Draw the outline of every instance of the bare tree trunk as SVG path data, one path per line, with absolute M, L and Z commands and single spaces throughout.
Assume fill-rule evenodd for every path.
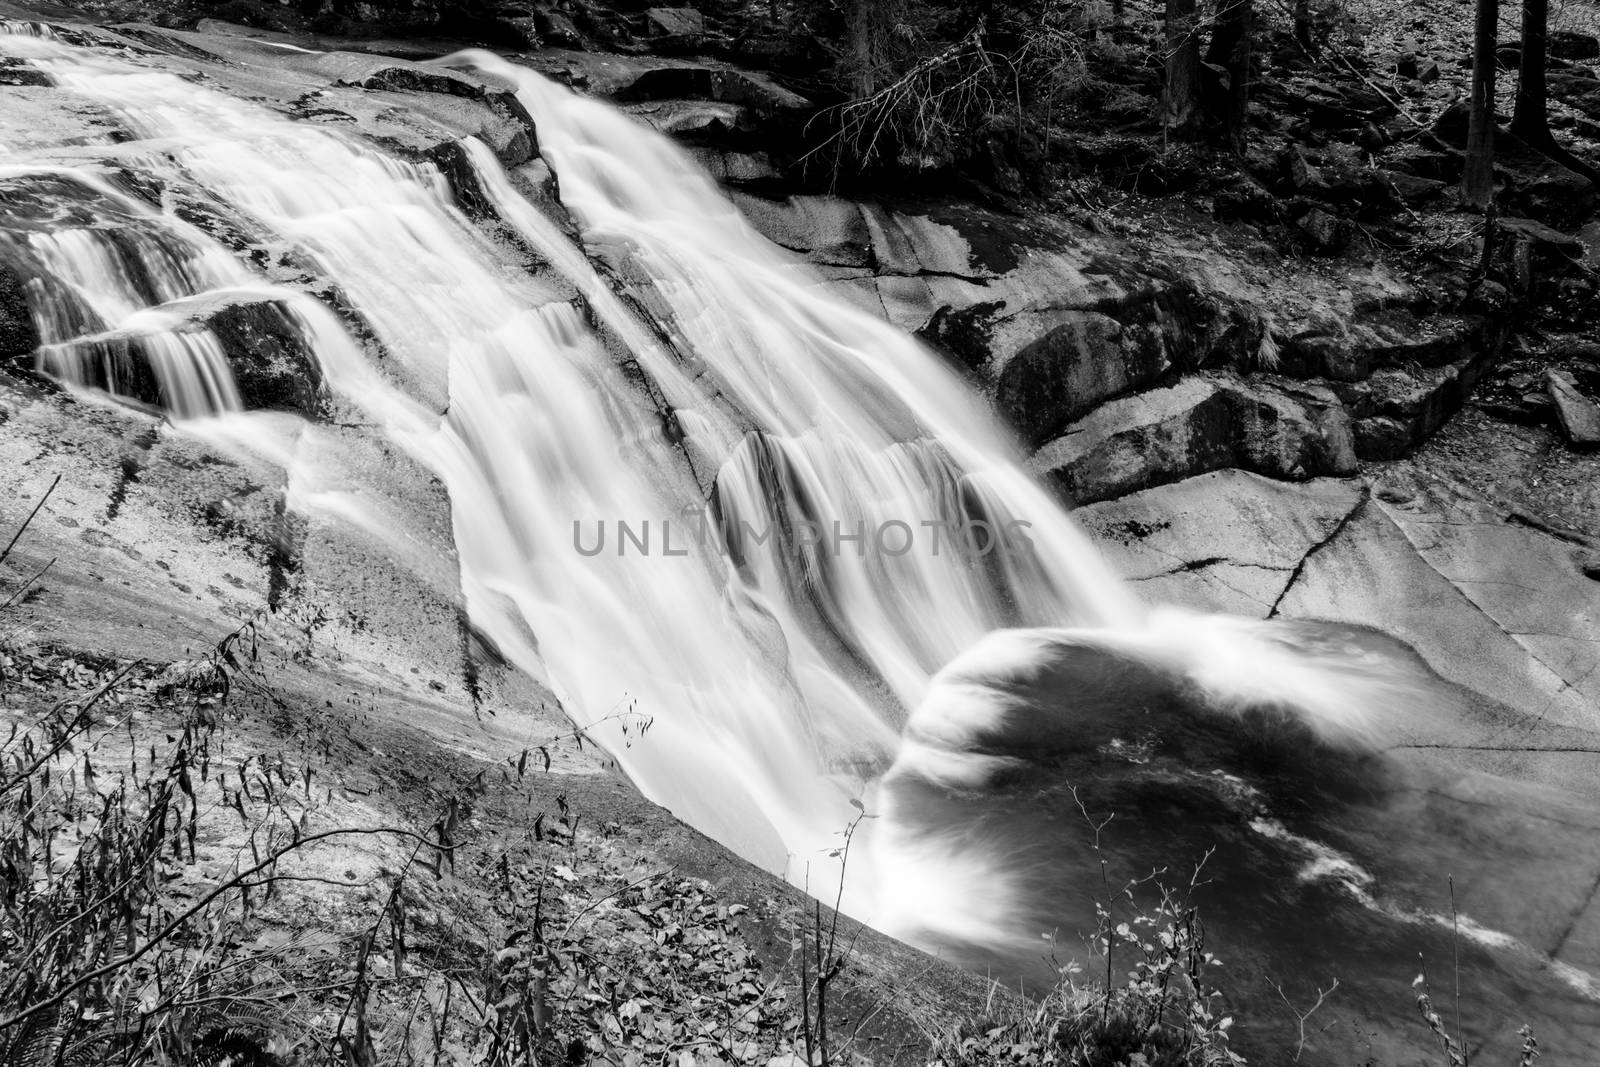
M 1540 148 L 1553 139 L 1548 126 L 1546 77 L 1548 36 L 1548 0 L 1523 0 L 1522 15 L 1522 39 L 1518 82 L 1511 131 L 1528 144 Z
M 1295 0 L 1293 8 L 1293 29 L 1295 39 L 1308 54 L 1313 54 L 1313 32 L 1310 0 Z
M 1241 153 L 1247 143 L 1245 123 L 1247 115 L 1253 15 L 1252 0 L 1220 0 L 1216 27 L 1207 56 L 1207 62 L 1226 69 L 1229 79 L 1229 89 L 1224 110 L 1221 117 L 1230 148 Z
M 1170 130 L 1189 130 L 1195 125 L 1199 112 L 1201 55 L 1199 45 L 1196 0 L 1166 0 L 1165 10 L 1167 55 L 1166 60 L 1167 85 L 1162 103 L 1164 124 Z
M 1498 0 L 1477 0 L 1469 127 L 1463 183 L 1463 195 L 1467 204 L 1485 209 L 1494 198 L 1493 162 L 1494 158 L 1496 59 Z
M 855 0 L 850 9 L 847 29 L 851 58 L 852 92 L 857 100 L 865 99 L 873 95 L 877 87 L 877 51 L 875 38 L 877 33 L 877 0 Z
M 1600 169 L 1575 155 L 1558 143 L 1549 126 L 1547 85 L 1548 21 L 1549 0 L 1523 0 L 1522 17 L 1523 38 L 1516 98 L 1510 132 L 1527 145 L 1561 165 L 1583 176 L 1600 190 Z

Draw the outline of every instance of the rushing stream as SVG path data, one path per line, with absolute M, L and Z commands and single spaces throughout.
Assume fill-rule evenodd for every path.
M 1206 855 L 1217 931 L 1265 975 L 1310 959 L 1338 974 L 1399 968 L 1371 985 L 1403 1010 L 1416 951 L 1443 952 L 1438 912 L 1383 893 L 1394 841 L 1424 853 L 1460 827 L 1429 809 L 1430 772 L 1389 767 L 1379 755 L 1404 719 L 1445 714 L 1456 695 L 1394 643 L 1348 628 L 1261 623 L 1145 608 L 1120 584 L 1064 510 L 1028 478 L 995 415 L 918 341 L 844 302 L 751 228 L 686 153 L 623 115 L 485 52 L 446 61 L 516 86 L 581 244 L 475 141 L 463 153 L 495 213 L 550 270 L 546 276 L 515 268 L 461 212 L 440 171 L 133 60 L 14 25 L 0 52 L 25 58 L 64 88 L 115 113 L 135 139 L 115 147 L 116 166 L 192 196 L 337 288 L 345 318 L 304 288 L 239 261 L 215 236 L 128 194 L 92 164 L 71 168 L 0 151 L 0 251 L 28 272 L 43 372 L 155 406 L 222 445 L 287 457 L 283 422 L 246 413 L 206 309 L 267 303 L 311 353 L 330 391 L 437 475 L 450 490 L 463 596 L 473 624 L 518 666 L 550 679 L 569 714 L 609 749 L 644 793 L 746 855 L 829 897 L 840 875 L 829 855 L 862 806 L 873 815 L 849 870 L 847 908 L 889 930 L 1012 978 L 1049 982 L 1051 954 L 1081 953 L 1101 881 L 1091 812 L 1121 810 L 1119 881 L 1165 865 L 1180 884 Z M 1509 1012 L 1535 989 L 1574 1006 L 1594 1034 L 1596 982 L 1505 935 L 1479 930 Z M 1303 997 L 1321 973 L 1308 963 L 1290 984 Z M 1553 832 L 1547 847 L 1592 850 Z

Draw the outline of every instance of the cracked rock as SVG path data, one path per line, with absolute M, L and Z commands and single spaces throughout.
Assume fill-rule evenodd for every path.
M 1545 376 L 1546 391 L 1554 405 L 1558 423 L 1567 439 L 1575 446 L 1586 448 L 1600 447 L 1600 407 L 1580 392 L 1570 375 L 1550 369 Z

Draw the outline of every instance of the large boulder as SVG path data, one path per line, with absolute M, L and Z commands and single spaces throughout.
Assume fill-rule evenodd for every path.
M 1357 464 L 1349 418 L 1335 396 L 1323 386 L 1216 375 L 1186 378 L 1173 385 L 1107 402 L 1036 452 L 1029 466 L 1078 504 L 1095 502 L 1224 467 L 1238 467 L 1278 478 L 1303 479 L 1319 475 L 1354 473 Z
M 1042 447 L 1030 460 L 1030 469 L 1058 487 L 1070 500 L 1080 504 L 1111 498 L 1151 486 L 1231 465 L 1234 457 L 1231 445 L 1232 420 L 1226 395 L 1212 381 L 1191 377 L 1171 386 L 1111 401 L 1070 427 L 1065 434 Z
M 1549 32 L 1547 42 L 1548 53 L 1552 56 L 1560 59 L 1581 61 L 1600 58 L 1600 39 L 1592 35 L 1568 30 L 1555 30 Z
M 1006 420 L 1029 440 L 1044 440 L 1072 420 L 1108 399 L 1152 383 L 1175 368 L 1184 369 L 1195 365 L 1195 309 L 1187 292 L 1153 286 L 1144 292 L 1125 294 L 1081 308 L 1045 308 L 996 319 L 989 339 L 993 396 Z

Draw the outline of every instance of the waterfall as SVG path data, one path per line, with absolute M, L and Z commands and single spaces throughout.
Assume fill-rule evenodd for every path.
M 449 170 L 497 220 L 469 220 L 438 166 L 397 158 L 351 131 L 302 121 L 159 68 L 160 59 L 67 43 L 39 24 L 0 24 L 0 54 L 19 57 L 121 127 L 101 143 L 34 151 L 0 147 L 0 268 L 22 279 L 43 374 L 168 416 L 175 428 L 282 469 L 287 509 L 361 527 L 438 587 L 458 582 L 472 626 L 522 671 L 549 681 L 570 716 L 649 797 L 740 853 L 885 930 L 971 966 L 1044 987 L 1060 978 L 1054 947 L 1125 916 L 1168 867 L 1204 898 L 1206 924 L 1230 960 L 1240 1003 L 1323 997 L 1318 975 L 1349 975 L 1358 1018 L 1380 1035 L 1411 994 L 1400 960 L 1484 948 L 1473 969 L 1489 1004 L 1538 1005 L 1570 1034 L 1600 1033 L 1600 985 L 1545 937 L 1551 916 L 1573 926 L 1561 893 L 1593 884 L 1593 811 L 1558 795 L 1392 751 L 1450 731 L 1465 697 L 1399 642 L 1358 626 L 1198 615 L 1139 604 L 1061 507 L 1025 474 L 1015 442 L 981 399 L 921 343 L 845 301 L 805 264 L 760 237 L 686 152 L 620 113 L 483 51 L 446 59 L 514 89 L 559 189 L 559 206 L 528 184 L 543 168 L 507 172 L 483 143 L 463 140 Z M 339 450 L 363 432 L 379 434 L 439 479 L 449 494 L 457 559 L 419 559 L 400 501 L 382 500 L 361 460 L 344 470 Z M 294 345 L 307 379 L 291 404 L 257 390 L 266 336 Z M 839 834 L 870 812 L 857 852 L 844 885 Z M 1455 912 L 1455 879 L 1498 921 Z M 1439 911 L 1436 872 L 1452 872 L 1449 916 Z M 1267 979 L 1296 974 L 1300 995 Z
M 756 428 L 718 472 L 713 502 L 738 564 L 736 580 L 777 614 L 787 634 L 824 629 L 836 639 L 835 661 L 860 662 L 906 709 L 918 703 L 933 672 L 984 634 L 1001 625 L 1129 625 L 1142 614 L 1088 540 L 1016 463 L 1016 447 L 983 401 L 918 341 L 824 289 L 806 266 L 755 232 L 696 162 L 670 140 L 611 108 L 481 51 L 457 58 L 514 83 L 539 130 L 541 151 L 559 179 L 562 201 L 580 222 L 585 243 L 625 262 L 629 279 L 644 279 L 659 299 L 684 350 Z M 745 531 L 791 529 L 798 523 L 812 523 L 826 535 L 818 546 L 779 536 L 752 547 Z M 843 539 L 865 531 L 864 543 Z
M 205 327 L 189 321 L 180 308 L 187 298 L 251 283 L 250 275 L 221 247 L 178 221 L 165 219 L 96 176 L 52 167 L 0 164 L 0 247 L 30 271 L 30 310 L 41 343 L 37 355 L 37 368 L 71 385 L 99 389 L 168 409 L 182 419 L 242 410 L 242 404 L 219 340 Z M 66 219 L 53 216 L 59 202 L 77 206 Z
M 803 265 L 756 234 L 685 153 L 620 114 L 482 52 L 456 59 L 515 82 L 582 236 L 582 248 L 525 197 L 480 144 L 467 154 L 496 211 L 559 276 L 550 280 L 516 269 L 461 215 L 433 165 L 399 161 L 350 136 L 302 123 L 133 61 L 34 37 L 0 39 L 66 88 L 113 111 L 141 140 L 118 146 L 118 160 L 168 186 L 200 189 L 332 280 L 389 357 L 378 364 L 304 293 L 264 288 L 292 308 L 332 390 L 443 479 L 451 496 L 464 597 L 473 622 L 518 665 L 548 675 L 572 718 L 603 742 L 646 794 L 751 857 L 814 887 L 829 885 L 828 857 L 868 781 L 891 760 L 902 723 L 942 663 L 997 626 L 1131 625 L 1143 614 L 1069 518 L 1022 470 L 1013 445 L 981 401 L 917 341 L 831 295 Z M 189 285 L 148 295 L 166 303 L 204 285 L 264 285 L 202 235 L 184 232 L 189 263 L 219 264 Z M 656 321 L 617 297 L 590 255 L 643 281 Z M 143 313 L 119 308 L 87 326 L 127 328 Z M 95 270 L 115 280 L 138 273 L 103 258 Z M 609 527 L 612 539 L 597 553 L 583 548 Z

